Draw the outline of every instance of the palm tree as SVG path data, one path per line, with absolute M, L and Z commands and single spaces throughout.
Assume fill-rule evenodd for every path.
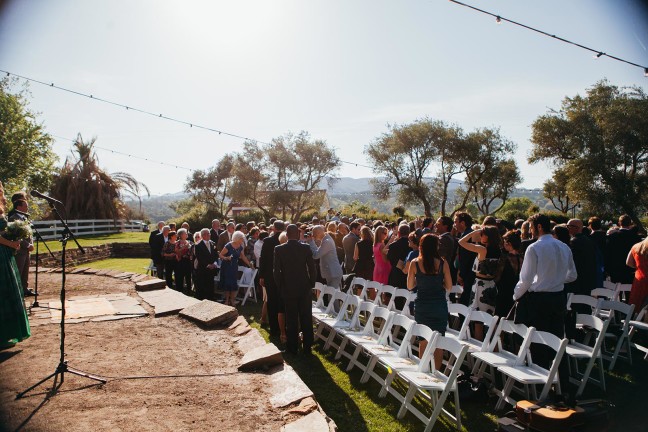
M 78 133 L 71 158 L 67 158 L 59 174 L 55 176 L 51 190 L 52 195 L 64 203 L 67 211 L 67 217 L 73 219 L 119 219 L 124 213 L 125 208 L 121 199 L 124 193 L 139 195 L 141 188 L 149 192 L 148 187 L 135 179 L 127 173 L 120 173 L 110 174 L 100 168 L 98 159 L 93 147 L 96 141 L 96 136 L 86 143 Z

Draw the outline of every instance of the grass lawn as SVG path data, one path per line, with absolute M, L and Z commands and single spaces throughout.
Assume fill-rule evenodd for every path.
M 347 360 L 335 361 L 333 351 L 323 352 L 321 344 L 314 347 L 314 357 L 286 356 L 286 362 L 292 366 L 311 390 L 328 415 L 334 419 L 340 431 L 410 431 L 423 430 L 423 423 L 409 413 L 401 420 L 395 419 L 400 404 L 390 395 L 383 399 L 378 398 L 379 386 L 373 379 L 364 385 L 359 382 L 361 374 L 357 368 L 349 373 L 345 371 Z M 610 409 L 611 421 L 609 431 L 637 432 L 646 430 L 643 413 L 644 397 L 648 383 L 648 363 L 635 354 L 633 366 L 623 361 L 618 361 L 614 371 L 606 373 L 607 393 L 589 383 L 581 399 L 601 398 L 609 400 L 616 406 Z M 492 432 L 496 429 L 495 398 L 488 403 L 462 404 L 462 418 L 463 430 L 474 432 Z M 109 259 L 86 264 L 91 267 L 143 272 L 142 267 L 148 266 L 148 259 Z M 280 345 L 278 340 L 271 339 L 266 329 L 260 326 L 261 305 L 249 301 L 245 307 L 239 307 L 239 313 L 246 317 L 251 326 L 257 329 L 266 340 Z M 441 417 L 432 431 L 455 431 L 454 424 Z M 591 375 L 597 376 L 596 368 Z
M 150 262 L 150 258 L 109 258 L 100 260 L 80 265 L 78 267 L 88 267 L 98 269 L 111 269 L 122 270 L 125 272 L 129 272 L 145 274 L 148 266 Z
M 123 233 L 109 234 L 103 235 L 80 237 L 77 238 L 82 247 L 92 246 L 96 246 L 109 243 L 135 243 L 139 242 L 148 244 L 149 232 L 125 232 Z M 61 243 L 56 240 L 47 240 L 47 244 L 52 251 L 60 251 L 62 247 Z M 76 245 L 73 240 L 69 240 L 67 244 L 67 249 L 75 249 Z M 39 248 L 40 253 L 46 252 L 45 247 L 41 244 Z

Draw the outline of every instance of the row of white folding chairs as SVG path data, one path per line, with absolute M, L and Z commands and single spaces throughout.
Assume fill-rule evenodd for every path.
M 567 302 L 567 308 L 571 309 L 572 305 L 580 304 L 585 305 L 590 307 L 592 315 L 610 321 L 610 325 L 616 326 L 618 330 L 616 334 L 609 331 L 606 334 L 606 339 L 616 339 L 614 349 L 608 349 L 605 339 L 601 349 L 603 358 L 611 363 L 609 365 L 609 370 L 613 369 L 618 359 L 622 359 L 632 364 L 631 344 L 629 336 L 630 332 L 630 323 L 633 318 L 634 309 L 634 305 L 629 305 L 623 302 L 615 300 L 609 300 L 604 296 L 594 297 L 593 295 L 601 292 L 596 289 L 592 291 L 592 296 L 576 294 L 569 294 Z
M 416 293 L 404 288 L 398 288 L 375 281 L 371 281 L 355 276 L 350 285 L 350 292 L 357 294 L 364 301 L 371 301 L 378 306 L 385 307 L 392 311 L 397 311 L 404 314 L 409 317 L 412 317 L 410 310 L 410 304 L 414 302 L 416 298 Z M 397 303 L 402 303 L 402 308 L 397 308 Z M 396 300 L 400 298 L 403 299 L 402 302 Z
M 612 300 L 621 301 L 627 303 L 629 298 L 629 294 L 632 288 L 632 284 L 626 284 L 618 282 L 619 283 L 612 282 L 608 279 L 603 282 L 603 288 L 604 288 L 613 292 Z
M 424 325 L 416 324 L 411 318 L 368 301 L 361 301 L 358 296 L 349 295 L 347 304 L 360 301 L 354 314 L 349 319 L 348 324 L 340 326 L 340 321 L 334 324 L 325 344 L 325 350 L 332 346 L 337 348 L 336 360 L 343 356 L 349 358 L 347 372 L 358 366 L 363 372 L 360 382 L 365 382 L 372 378 L 378 381 L 382 387 L 379 397 L 384 397 L 388 392 L 396 397 L 401 403 L 397 418 L 402 418 L 408 410 L 426 424 L 426 432 L 431 429 L 439 415 L 443 413 L 456 422 L 459 429 L 461 428 L 460 408 L 456 383 L 456 379 L 467 352 L 468 347 L 451 338 L 441 336 Z M 431 401 L 433 406 L 432 414 L 428 417 L 412 404 L 412 400 L 418 394 Z M 441 371 L 435 368 L 433 354 L 436 349 L 444 350 L 449 353 L 445 369 Z M 402 395 L 391 386 L 396 375 L 409 384 L 406 395 Z M 444 409 L 444 402 L 451 391 L 455 395 L 455 410 L 454 414 Z M 387 376 L 384 380 L 374 369 L 379 365 L 387 370 Z M 424 351 L 420 353 L 420 340 L 428 341 Z M 349 344 L 353 348 L 352 353 L 345 351 Z M 399 338 L 398 334 L 404 331 L 406 335 Z M 363 324 L 362 315 L 366 315 Z M 339 336 L 340 342 L 335 344 Z M 367 357 L 366 363 L 362 360 Z

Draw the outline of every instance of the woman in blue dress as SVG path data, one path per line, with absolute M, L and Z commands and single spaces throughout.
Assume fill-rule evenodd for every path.
M 1 236 L 2 232 L 6 229 L 8 223 L 4 215 L 6 203 L 3 186 L 0 182 L 0 349 L 9 348 L 30 336 L 30 329 L 24 302 L 20 276 L 17 269 L 14 253 L 20 246 L 20 242 L 8 240 Z
M 438 251 L 439 239 L 435 234 L 426 234 L 419 240 L 419 256 L 411 261 L 408 273 L 407 286 L 409 290 L 417 288 L 417 297 L 415 303 L 415 319 L 417 323 L 426 325 L 431 329 L 445 335 L 448 319 L 448 310 L 446 294 L 452 287 L 451 275 L 448 263 L 440 256 Z M 438 370 L 441 366 L 443 353 L 441 349 L 434 352 L 435 365 Z M 419 354 L 422 355 L 428 343 L 422 340 L 419 347 Z
M 246 239 L 244 234 L 240 231 L 235 231 L 232 235 L 232 241 L 226 244 L 220 253 L 221 265 L 220 275 L 223 289 L 225 292 L 225 305 L 235 306 L 235 301 L 238 290 L 238 263 L 240 258 L 249 268 L 254 268 L 254 266 L 243 253 Z

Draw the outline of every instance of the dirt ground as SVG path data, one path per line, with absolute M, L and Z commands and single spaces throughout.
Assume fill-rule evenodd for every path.
M 0 430 L 51 431 L 186 431 L 190 430 L 241 431 L 278 431 L 283 424 L 281 410 L 272 408 L 268 400 L 269 376 L 261 373 L 237 373 L 237 366 L 242 354 L 235 347 L 232 332 L 225 330 L 206 331 L 177 316 L 159 318 L 145 317 L 103 322 L 90 322 L 66 325 L 66 356 L 69 366 L 109 378 L 105 385 L 97 385 L 93 381 L 70 374 L 65 374 L 65 382 L 56 395 L 47 398 L 53 381 L 49 381 L 16 401 L 16 394 L 53 372 L 59 361 L 59 324 L 32 326 L 32 337 L 8 350 L 0 351 Z M 77 295 L 127 293 L 135 297 L 134 284 L 102 276 L 68 275 L 66 285 L 68 298 Z M 40 303 L 58 299 L 61 274 L 41 274 L 39 278 Z

